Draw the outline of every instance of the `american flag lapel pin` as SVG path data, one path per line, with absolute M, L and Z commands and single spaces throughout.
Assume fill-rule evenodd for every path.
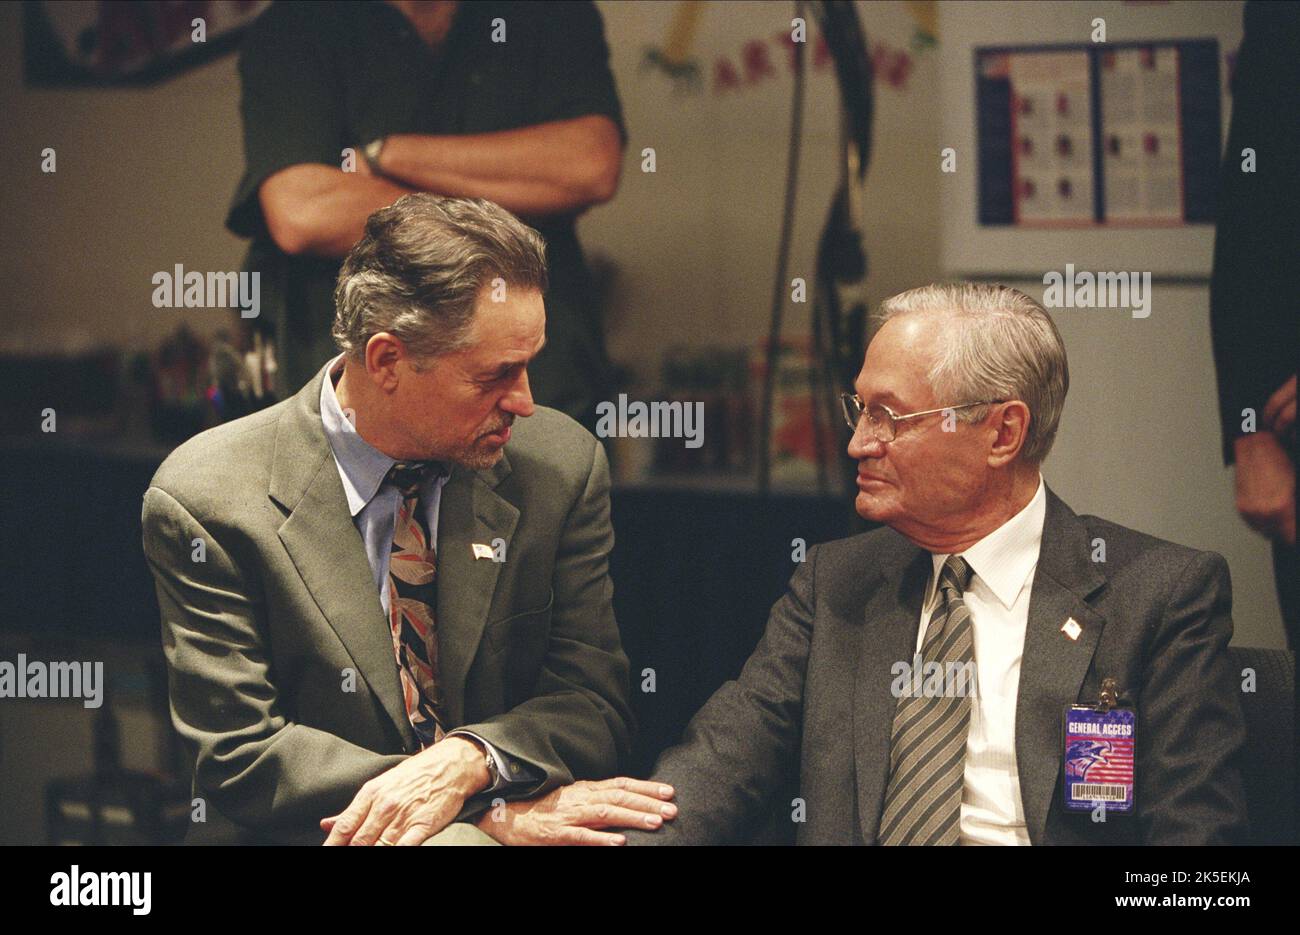
M 472 546 L 472 552 L 475 560 L 482 559 L 491 559 L 495 556 L 491 545 L 480 543 L 474 543 Z
M 1073 641 L 1077 641 L 1082 631 L 1082 628 L 1073 617 L 1069 617 L 1065 623 L 1060 629 L 1067 637 Z

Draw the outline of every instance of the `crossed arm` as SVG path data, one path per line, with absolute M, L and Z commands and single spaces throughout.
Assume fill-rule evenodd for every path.
M 401 134 L 388 137 L 379 158 L 380 176 L 358 154 L 355 173 L 317 163 L 294 164 L 267 177 L 259 189 L 259 199 L 271 237 L 285 253 L 342 258 L 360 238 L 370 214 L 413 191 L 486 198 L 523 217 L 578 213 L 613 197 L 620 173 L 622 147 L 616 123 L 602 115 L 590 115 L 510 130 L 470 135 L 429 135 Z

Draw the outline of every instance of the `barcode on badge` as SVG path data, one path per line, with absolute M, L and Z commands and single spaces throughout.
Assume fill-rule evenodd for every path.
M 1079 783 L 1071 785 L 1071 796 L 1076 800 L 1083 800 L 1113 802 L 1123 802 L 1127 800 L 1126 786 L 1117 784 Z

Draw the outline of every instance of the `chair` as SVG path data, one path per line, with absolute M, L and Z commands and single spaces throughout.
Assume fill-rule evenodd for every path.
M 1229 647 L 1229 656 L 1235 673 L 1244 680 L 1243 671 L 1250 668 L 1255 673 L 1255 691 L 1240 694 L 1248 735 L 1242 769 L 1251 827 L 1251 844 L 1297 844 L 1295 819 L 1296 789 L 1294 713 L 1295 687 L 1295 656 L 1289 651 L 1246 647 Z

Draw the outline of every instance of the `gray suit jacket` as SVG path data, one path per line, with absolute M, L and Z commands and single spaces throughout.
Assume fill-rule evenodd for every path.
M 1245 737 L 1237 673 L 1230 671 L 1225 650 L 1232 634 L 1230 578 L 1222 556 L 1178 546 L 1091 516 L 1077 516 L 1049 489 L 1040 558 L 1033 581 L 1016 708 L 1015 745 L 1026 825 L 1032 844 L 1222 843 L 1240 841 L 1245 833 L 1245 804 L 1238 763 Z M 798 844 L 875 844 L 886 790 L 895 700 L 891 665 L 911 659 L 918 632 L 923 591 L 931 571 L 931 556 L 888 527 L 813 548 L 791 579 L 788 593 L 774 606 L 764 635 L 738 679 L 722 686 L 691 721 L 680 744 L 661 755 L 652 776 L 675 785 L 680 815 L 657 833 L 628 832 L 631 844 L 743 843 L 774 812 L 787 822 L 794 814 L 788 789 L 805 801 L 805 821 L 795 824 Z M 1115 677 L 1137 707 L 1135 814 L 1093 823 L 1090 813 L 1069 813 L 1062 803 L 1062 722 L 1067 704 L 1095 702 L 1104 678 Z M 1083 627 L 1076 642 L 1059 631 L 1070 616 Z M 1105 541 L 1105 562 L 1091 561 L 1097 538 Z
M 321 842 L 318 821 L 345 808 L 361 785 L 419 748 L 404 709 L 388 623 L 321 424 L 318 403 L 324 368 L 298 394 L 268 409 L 203 433 L 176 449 L 159 469 L 143 499 L 144 550 L 157 584 L 174 723 L 195 754 L 194 794 L 206 801 L 207 821 L 192 825 L 189 841 Z M 609 470 L 603 449 L 589 433 L 561 413 L 539 407 L 534 417 L 517 420 L 507 453 L 493 470 L 456 470 L 443 489 L 437 535 L 440 678 L 449 724 L 471 730 L 496 746 L 510 764 L 522 759 L 546 775 L 530 792 L 616 772 L 629 747 L 628 667 L 614 619 L 607 559 L 614 539 L 609 518 Z M 505 562 L 474 558 L 472 544 L 506 541 Z M 195 539 L 204 543 L 205 561 L 195 561 Z

